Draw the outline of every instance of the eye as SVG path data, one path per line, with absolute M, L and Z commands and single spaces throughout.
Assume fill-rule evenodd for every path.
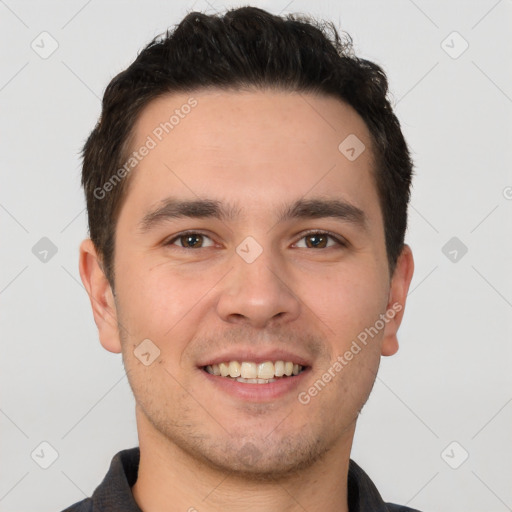
M 165 245 L 176 245 L 179 247 L 187 249 L 195 249 L 214 246 L 214 242 L 207 236 L 203 234 L 195 232 L 187 232 L 179 235 L 168 241 Z
M 303 236 L 297 244 L 295 244 L 296 247 L 305 248 L 318 248 L 320 249 L 327 248 L 338 245 L 339 246 L 346 246 L 346 243 L 341 239 L 336 236 L 330 234 L 326 232 L 310 232 Z M 302 243 L 303 240 L 306 243 Z

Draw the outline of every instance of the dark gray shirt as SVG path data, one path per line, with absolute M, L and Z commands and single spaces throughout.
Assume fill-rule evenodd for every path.
M 131 490 L 137 479 L 140 456 L 139 447 L 121 451 L 113 457 L 109 470 L 102 482 L 96 489 L 92 496 L 67 508 L 62 512 L 142 512 L 133 497 Z M 372 481 L 366 474 L 354 461 L 350 460 L 348 479 L 348 503 L 350 512 L 419 512 L 414 509 L 384 502 Z

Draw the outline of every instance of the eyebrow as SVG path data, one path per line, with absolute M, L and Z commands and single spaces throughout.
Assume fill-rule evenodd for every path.
M 232 221 L 241 213 L 240 208 L 232 204 L 225 204 L 216 200 L 207 199 L 185 200 L 169 197 L 162 201 L 156 207 L 145 214 L 138 226 L 139 233 L 144 234 L 165 221 L 178 218 L 214 218 L 223 221 Z M 366 228 L 367 218 L 363 210 L 345 201 L 333 199 L 316 198 L 318 199 L 300 199 L 289 205 L 285 205 L 278 217 L 277 224 L 294 219 L 336 218 L 356 225 L 362 228 Z
M 333 199 L 322 199 L 311 199 L 307 200 L 303 199 L 298 200 L 284 210 L 278 219 L 278 223 L 293 219 L 335 218 L 355 224 L 365 228 L 367 220 L 364 211 L 352 204 L 345 201 Z
M 170 197 L 161 202 L 156 208 L 146 213 L 140 222 L 138 228 L 141 233 L 145 233 L 163 222 L 167 220 L 178 218 L 216 218 L 223 221 L 228 220 L 232 220 L 239 214 L 239 210 L 233 206 L 225 206 L 219 201 L 207 199 L 187 200 L 181 200 Z

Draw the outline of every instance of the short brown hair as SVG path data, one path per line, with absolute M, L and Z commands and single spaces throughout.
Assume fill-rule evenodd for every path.
M 276 16 L 254 6 L 229 10 L 223 15 L 208 15 L 192 11 L 171 31 L 157 37 L 144 48 L 130 66 L 112 79 L 104 92 L 101 117 L 84 145 L 82 177 L 88 212 L 89 234 L 101 258 L 104 272 L 113 288 L 114 284 L 114 270 L 113 266 L 116 223 L 126 194 L 129 177 L 121 179 L 112 187 L 104 187 L 124 165 L 137 119 L 149 102 L 163 95 L 175 92 L 189 92 L 207 87 L 230 89 L 255 88 L 275 88 L 293 92 L 310 92 L 336 97 L 352 106 L 364 120 L 371 133 L 376 164 L 375 177 L 384 223 L 389 268 L 392 273 L 404 243 L 412 170 L 412 161 L 398 121 L 387 98 L 388 87 L 386 75 L 376 63 L 355 57 L 350 38 L 346 33 L 342 41 L 333 23 L 320 22 L 299 15 Z

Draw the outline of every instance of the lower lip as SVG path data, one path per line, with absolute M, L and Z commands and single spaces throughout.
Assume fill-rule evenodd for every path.
M 246 401 L 257 402 L 271 401 L 282 397 L 297 389 L 303 382 L 310 370 L 310 367 L 308 367 L 296 376 L 277 378 L 275 381 L 264 384 L 242 383 L 234 379 L 218 376 L 211 374 L 202 369 L 200 371 L 213 385 L 235 397 Z

